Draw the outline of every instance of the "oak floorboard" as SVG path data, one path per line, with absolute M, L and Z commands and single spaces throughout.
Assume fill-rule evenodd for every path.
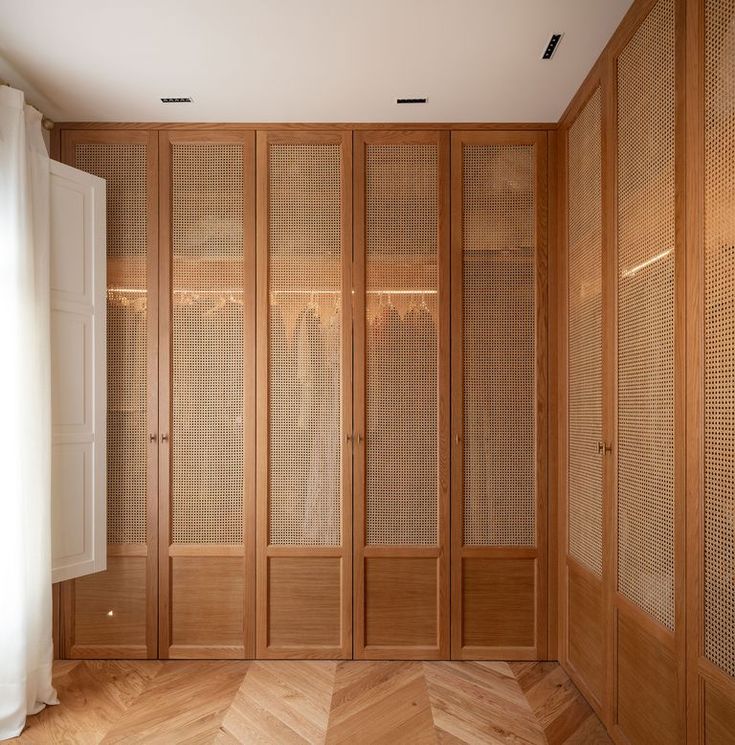
M 495 662 L 443 662 L 439 663 L 423 663 L 435 725 L 441 742 L 498 745 L 546 745 L 544 735 L 527 701 L 507 664 Z
M 217 742 L 295 743 L 321 743 L 325 741 L 335 675 L 336 663 L 325 661 L 271 661 L 267 662 L 254 662 L 235 696 L 222 725 L 222 733 Z
M 340 743 L 410 743 L 417 745 L 437 743 L 427 688 L 421 662 L 360 662 L 338 663 L 327 737 L 327 745 L 336 745 Z
M 87 660 L 68 664 L 66 660 L 60 664 L 55 663 L 53 681 L 61 704 L 53 706 L 48 706 L 38 714 L 28 718 L 26 728 L 20 736 L 11 741 L 44 745 L 97 745 L 109 730 L 125 713 L 147 688 L 149 684 L 161 671 L 163 663 L 156 661 L 97 661 Z
M 167 745 L 171 743 L 201 744 L 213 742 L 218 732 L 223 719 L 247 671 L 249 663 L 241 661 L 171 661 L 151 682 L 145 691 L 100 742 L 104 745 L 112 745 L 129 742 L 159 743 Z

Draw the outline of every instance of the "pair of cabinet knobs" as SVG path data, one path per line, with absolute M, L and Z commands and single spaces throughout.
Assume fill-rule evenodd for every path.
M 603 455 L 612 452 L 612 445 L 604 442 L 600 440 L 597 443 L 597 450 L 598 454 Z
M 150 442 L 156 442 L 157 438 L 157 434 L 151 433 L 149 437 Z M 167 442 L 169 437 L 168 434 L 162 434 L 161 437 L 161 442 Z
M 361 444 L 363 440 L 363 435 L 359 433 L 355 435 L 356 443 Z M 346 438 L 347 442 L 351 442 L 353 438 L 352 434 L 347 433 Z

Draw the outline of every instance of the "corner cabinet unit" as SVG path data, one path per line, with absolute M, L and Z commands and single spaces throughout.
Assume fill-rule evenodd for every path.
M 61 595 L 61 648 L 65 657 L 153 658 L 532 659 L 546 656 L 547 614 L 547 427 L 546 278 L 547 132 L 322 128 L 242 130 L 234 126 L 149 128 L 65 128 L 60 136 L 63 161 L 107 180 L 108 565 L 104 572 L 64 583 Z

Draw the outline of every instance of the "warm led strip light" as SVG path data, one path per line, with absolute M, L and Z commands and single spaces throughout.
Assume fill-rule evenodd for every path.
M 634 276 L 644 269 L 665 258 L 673 252 L 673 248 L 669 248 L 641 263 L 629 269 L 627 269 L 622 273 L 622 277 L 627 278 Z

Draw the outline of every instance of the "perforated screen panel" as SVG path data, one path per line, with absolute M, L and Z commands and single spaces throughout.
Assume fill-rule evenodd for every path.
M 601 92 L 598 87 L 570 127 L 568 134 L 568 385 L 569 407 L 568 474 L 568 554 L 600 577 L 602 573 L 602 457 L 597 451 L 596 443 L 602 439 L 602 339 L 601 320 L 602 218 L 601 214 L 602 198 Z
M 658 1 L 619 57 L 617 75 L 618 101 L 618 570 L 619 591 L 669 629 L 674 628 L 674 276 L 675 224 L 675 45 L 674 0 Z
M 735 2 L 731 0 L 705 0 L 705 327 L 705 416 L 704 537 L 705 595 L 704 644 L 706 657 L 731 676 L 735 676 L 735 492 L 735 317 Z
M 434 144 L 368 144 L 366 150 L 366 420 L 366 539 L 368 544 L 407 544 L 432 545 L 437 543 L 438 509 L 438 394 L 437 379 L 438 361 L 437 320 L 438 298 L 438 147 Z
M 173 258 L 172 339 L 171 535 L 173 543 L 220 544 L 241 543 L 243 539 L 243 183 L 243 149 L 241 145 L 208 143 L 172 144 L 172 234 Z
M 464 542 L 468 545 L 535 545 L 535 247 L 535 154 L 533 145 L 463 145 L 463 254 L 464 494 Z
M 278 545 L 339 545 L 341 541 L 341 457 L 342 336 L 341 289 L 342 274 L 341 151 L 340 144 L 273 144 L 269 146 L 269 371 L 269 497 L 270 543 Z
M 107 249 L 110 266 L 108 274 L 107 345 L 108 424 L 107 429 L 107 535 L 109 543 L 146 543 L 147 425 L 147 219 L 147 150 L 144 144 L 76 144 L 74 153 L 75 167 L 106 179 Z

